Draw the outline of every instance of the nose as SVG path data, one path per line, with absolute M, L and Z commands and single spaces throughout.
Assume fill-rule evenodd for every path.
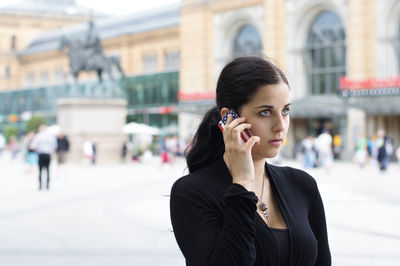
M 274 122 L 273 129 L 274 132 L 280 132 L 284 131 L 285 127 L 285 120 L 284 120 L 285 118 L 280 114 L 281 115 L 277 115 Z

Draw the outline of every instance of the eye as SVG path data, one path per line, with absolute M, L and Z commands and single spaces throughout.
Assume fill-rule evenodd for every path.
M 270 115 L 271 113 L 271 111 L 267 109 L 265 110 L 264 110 L 260 112 L 259 111 L 259 115 L 264 116 L 262 117 L 266 117 Z
M 290 110 L 290 108 L 285 108 L 282 110 L 282 114 L 285 116 L 289 114 Z

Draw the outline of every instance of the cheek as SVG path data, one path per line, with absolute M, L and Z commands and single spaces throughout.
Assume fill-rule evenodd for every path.
M 290 126 L 290 116 L 289 118 L 288 116 L 287 121 L 285 128 L 285 137 L 287 133 Z
M 250 131 L 251 131 L 253 135 L 258 136 L 261 138 L 263 138 L 268 127 L 265 122 L 263 123 L 253 123 L 251 128 Z

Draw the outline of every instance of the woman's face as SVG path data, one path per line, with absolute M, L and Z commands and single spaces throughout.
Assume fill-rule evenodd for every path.
M 246 118 L 246 123 L 250 123 L 252 126 L 250 130 L 253 134 L 260 137 L 260 145 L 255 145 L 252 150 L 252 154 L 255 159 L 275 157 L 278 153 L 281 146 L 287 134 L 290 122 L 289 111 L 291 102 L 290 99 L 289 87 L 286 83 L 280 82 L 279 84 L 267 85 L 259 88 L 256 94 L 252 97 L 251 101 L 241 107 L 240 116 Z

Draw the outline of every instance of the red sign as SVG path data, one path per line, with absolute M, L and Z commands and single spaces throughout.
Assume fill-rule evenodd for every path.
M 344 75 L 340 80 L 340 86 L 341 94 L 346 97 L 349 96 L 367 96 L 390 95 L 396 95 L 400 94 L 400 76 L 381 79 L 373 78 L 362 80 L 352 80 L 348 79 Z
M 178 97 L 179 101 L 187 101 L 206 100 L 214 100 L 216 96 L 216 94 L 215 92 L 211 92 L 193 93 L 188 93 L 180 91 L 178 93 Z
M 350 80 L 346 78 L 348 77 L 342 76 L 340 82 L 340 89 L 343 90 L 348 90 L 369 89 L 390 88 L 399 88 L 400 86 L 400 76 L 382 79 L 370 78 L 371 79 L 359 80 Z

